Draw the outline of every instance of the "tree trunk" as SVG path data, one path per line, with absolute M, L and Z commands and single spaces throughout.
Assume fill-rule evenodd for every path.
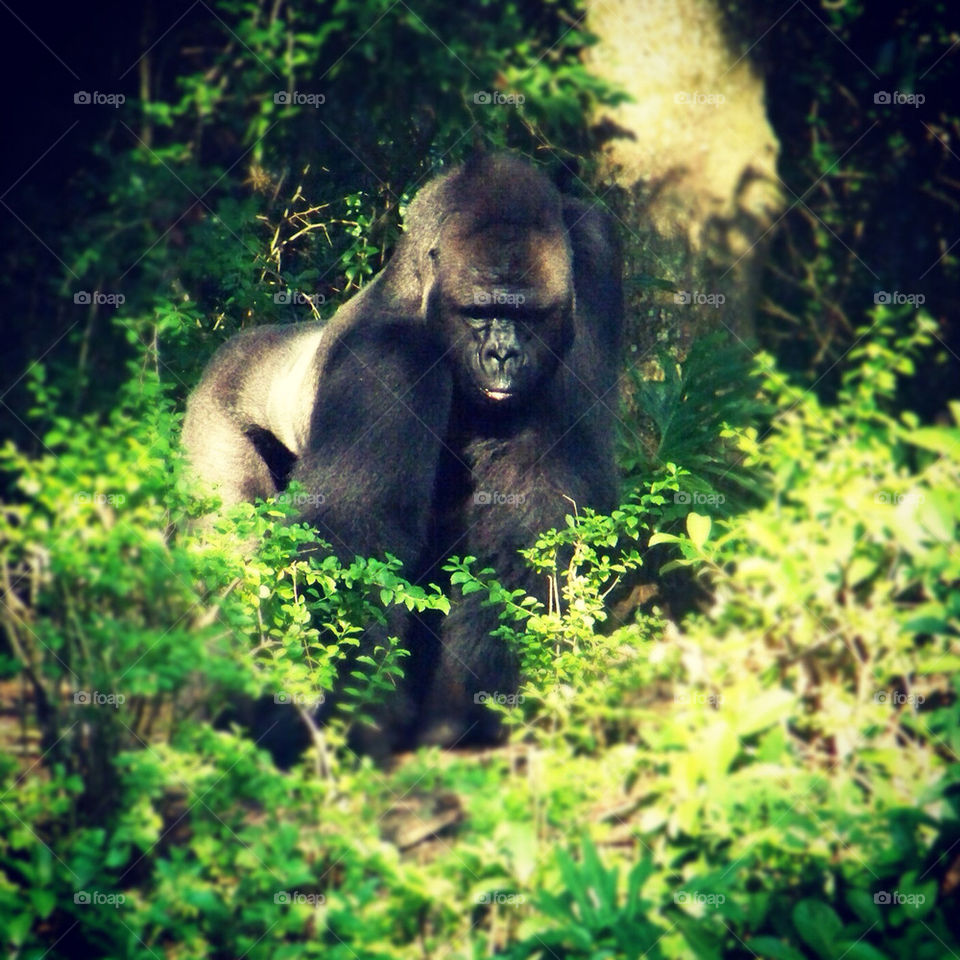
M 658 343 L 682 356 L 693 335 L 725 327 L 742 340 L 750 337 L 767 241 L 783 204 L 776 172 L 778 143 L 766 117 L 763 84 L 746 54 L 751 41 L 739 41 L 722 17 L 719 0 L 599 0 L 588 4 L 587 27 L 600 41 L 586 52 L 591 71 L 623 88 L 634 101 L 603 110 L 596 120 L 604 139 L 599 182 L 611 189 L 607 196 L 624 228 L 628 307 L 627 345 L 639 364 L 651 361 Z

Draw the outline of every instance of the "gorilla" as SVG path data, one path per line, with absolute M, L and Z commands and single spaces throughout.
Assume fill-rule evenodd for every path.
M 218 485 L 224 504 L 273 496 L 297 479 L 308 492 L 301 515 L 343 560 L 391 553 L 402 561 L 408 579 L 442 583 L 441 566 L 450 555 L 476 556 L 479 568 L 492 567 L 503 585 L 543 597 L 544 586 L 517 553 L 578 508 L 607 512 L 616 506 L 617 486 L 613 441 L 623 305 L 619 245 L 608 215 L 558 192 L 547 178 L 511 153 L 480 154 L 424 186 L 409 206 L 402 235 L 387 266 L 328 321 L 256 327 L 238 334 L 218 349 L 188 402 L 182 440 L 195 472 Z M 490 743 L 501 737 L 496 715 L 480 704 L 479 692 L 515 694 L 519 680 L 515 654 L 491 633 L 499 625 L 498 612 L 474 594 L 453 599 L 450 613 L 431 624 L 411 617 L 401 630 L 408 650 L 403 706 L 380 726 L 391 745 Z

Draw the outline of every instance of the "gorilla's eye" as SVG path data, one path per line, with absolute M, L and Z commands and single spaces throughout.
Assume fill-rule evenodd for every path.
M 467 326 L 475 338 L 485 338 L 488 334 L 493 321 L 491 318 L 467 316 L 464 319 Z

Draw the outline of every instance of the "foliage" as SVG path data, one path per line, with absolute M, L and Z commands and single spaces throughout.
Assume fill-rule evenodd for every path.
M 610 683 L 616 685 L 624 663 L 637 654 L 637 647 L 617 637 L 597 631 L 607 618 L 604 600 L 621 579 L 644 565 L 640 547 L 661 524 L 674 515 L 666 495 L 676 495 L 684 472 L 668 464 L 661 479 L 607 517 L 588 510 L 581 516 L 568 516 L 566 528 L 545 533 L 533 548 L 521 551 L 533 568 L 547 579 L 549 600 L 546 605 L 520 591 L 508 591 L 494 578 L 494 570 L 472 571 L 473 557 L 454 558 L 446 568 L 451 574 L 451 585 L 466 594 L 487 590 L 490 603 L 504 606 L 501 637 L 516 648 L 527 684 L 520 696 L 493 699 L 488 706 L 504 714 L 509 721 L 542 732 L 547 740 L 559 731 L 594 749 L 619 732 L 617 712 L 611 707 Z M 645 623 L 644 639 L 663 624 Z M 511 711 L 507 708 L 520 705 L 521 710 Z
M 210 723 L 227 708 L 264 696 L 298 709 L 307 723 L 311 708 L 333 689 L 338 668 L 346 663 L 353 672 L 337 700 L 341 720 L 318 732 L 304 800 L 293 802 L 293 824 L 310 813 L 342 750 L 344 721 L 366 711 L 392 689 L 403 653 L 393 637 L 357 653 L 365 624 L 384 620 L 384 604 L 419 610 L 448 608 L 440 594 L 409 585 L 398 576 L 399 562 L 358 559 L 349 565 L 301 552 L 317 538 L 304 525 L 283 522 L 295 490 L 282 503 L 237 507 L 210 529 L 184 530 L 212 501 L 194 497 L 183 482 L 176 440 L 180 422 L 155 377 L 136 375 L 109 416 L 73 421 L 57 412 L 59 397 L 37 367 L 35 419 L 50 424 L 43 437 L 47 453 L 32 459 L 9 444 L 0 452 L 0 465 L 15 476 L 19 497 L 5 507 L 0 525 L 3 595 L 1 622 L 14 659 L 6 658 L 5 672 L 22 680 L 20 692 L 32 706 L 40 743 L 30 741 L 46 776 L 32 777 L 12 794 L 18 765 L 5 757 L 0 894 L 3 942 L 13 950 L 53 932 L 86 949 L 116 944 L 115 911 L 125 906 L 132 956 L 167 938 L 167 914 L 186 947 L 204 937 L 240 952 L 252 945 L 225 902 L 216 906 L 221 877 L 254 864 L 263 869 L 235 894 L 255 898 L 317 876 L 286 815 L 291 784 L 240 731 L 211 730 Z M 252 904 L 250 924 L 287 901 L 264 900 L 264 909 Z M 189 856 L 169 841 L 180 832 L 191 837 Z M 20 882 L 37 885 L 27 902 L 16 896 Z M 296 904 L 277 936 L 303 918 Z
M 536 906 L 555 926 L 514 945 L 506 956 L 524 958 L 539 950 L 547 956 L 577 956 L 599 958 L 614 956 L 637 960 L 642 957 L 658 960 L 664 956 L 658 944 L 665 932 L 664 928 L 651 922 L 645 915 L 652 911 L 653 903 L 642 898 L 640 892 L 655 868 L 649 859 L 638 861 L 628 875 L 626 892 L 621 895 L 617 867 L 604 867 L 595 847 L 588 839 L 583 839 L 578 863 L 566 849 L 558 849 L 555 856 L 563 882 L 560 894 L 541 893 L 536 900 Z
M 742 469 L 734 440 L 736 429 L 754 425 L 768 410 L 759 400 L 752 355 L 742 344 L 719 330 L 694 341 L 682 362 L 665 351 L 660 355 L 651 376 L 650 365 L 629 367 L 625 373 L 627 405 L 620 419 L 618 459 L 625 473 L 624 482 L 628 488 L 673 464 L 679 466 L 685 475 L 681 490 L 697 502 L 718 507 L 721 512 L 733 512 L 762 496 L 755 473 Z M 653 443 L 643 435 L 642 423 L 647 422 L 652 426 Z
M 511 594 L 463 561 L 451 565 L 456 589 L 488 589 L 505 610 L 503 634 L 522 654 L 526 680 L 515 702 L 493 703 L 512 726 L 515 753 L 485 758 L 423 750 L 392 770 L 379 771 L 344 750 L 343 719 L 318 731 L 304 762 L 283 773 L 239 730 L 209 725 L 219 707 L 271 692 L 305 708 L 330 689 L 336 667 L 355 662 L 359 628 L 394 607 L 444 609 L 440 595 L 403 583 L 393 562 L 341 564 L 305 549 L 314 536 L 287 519 L 287 500 L 246 507 L 187 533 L 183 523 L 211 505 L 184 488 L 173 441 L 178 422 L 148 363 L 140 365 L 110 417 L 64 420 L 57 391 L 38 375 L 34 416 L 50 452 L 31 458 L 7 444 L 2 456 L 20 491 L 3 513 L 4 628 L 15 653 L 3 673 L 26 685 L 43 739 L 32 769 L 6 756 L 0 808 L 0 934 L 14 955 L 194 955 L 415 957 L 498 951 L 510 956 L 732 956 L 743 950 L 776 958 L 938 958 L 957 941 L 950 920 L 952 848 L 960 837 L 957 764 L 958 523 L 960 519 L 958 427 L 926 426 L 890 410 L 899 384 L 930 341 L 930 320 L 919 314 L 912 335 L 898 335 L 904 320 L 880 308 L 832 407 L 787 382 L 767 357 L 757 367 L 762 401 L 777 408 L 763 443 L 754 427 L 734 431 L 747 465 L 774 495 L 740 515 L 709 517 L 682 500 L 686 472 L 671 465 L 612 516 L 577 515 L 527 553 L 556 598 L 547 608 Z M 604 635 L 602 597 L 614 581 L 657 557 L 657 543 L 711 586 L 711 605 L 676 625 L 651 612 Z M 423 824 L 444 796 L 466 806 L 453 844 L 436 836 L 420 860 L 402 854 L 392 825 L 416 798 Z M 346 716 L 376 702 L 402 664 L 401 651 L 389 644 L 372 655 Z
M 531 554 L 551 577 L 560 577 L 565 607 L 548 611 L 491 583 L 491 601 L 507 603 L 508 635 L 523 654 L 527 680 L 515 704 L 498 704 L 526 740 L 555 757 L 564 742 L 620 768 L 619 815 L 660 869 L 651 875 L 667 925 L 631 934 L 669 955 L 721 956 L 744 942 L 760 956 L 833 958 L 839 948 L 864 957 L 937 956 L 954 937 L 937 913 L 938 883 L 950 864 L 949 846 L 958 833 L 956 668 L 960 633 L 960 574 L 955 547 L 960 516 L 958 428 L 917 428 L 915 417 L 890 414 L 899 375 L 912 375 L 915 359 L 931 342 L 931 320 L 920 313 L 913 334 L 897 336 L 902 319 L 880 306 L 833 408 L 787 383 L 766 358 L 760 364 L 764 395 L 779 411 L 762 446 L 753 428 L 737 435 L 749 468 L 766 477 L 774 497 L 740 516 L 715 520 L 691 510 L 684 535 L 662 531 L 664 491 L 678 488 L 676 475 L 645 502 L 659 519 L 645 525 L 632 507 L 611 518 L 588 518 L 542 540 Z M 640 561 L 632 549 L 616 564 L 604 555 L 628 529 L 651 545 L 670 542 L 683 552 L 678 560 L 711 581 L 713 606 L 676 630 L 648 616 L 608 637 L 596 637 L 598 608 L 582 602 L 584 580 L 597 595 L 608 587 L 610 575 Z M 634 921 L 638 892 L 616 895 L 616 883 L 584 848 L 581 869 L 595 874 L 589 910 L 577 901 L 578 880 L 566 853 L 559 852 L 560 892 L 533 896 L 537 915 L 520 926 L 530 933 L 515 952 L 559 950 L 564 956 L 630 955 L 620 932 Z

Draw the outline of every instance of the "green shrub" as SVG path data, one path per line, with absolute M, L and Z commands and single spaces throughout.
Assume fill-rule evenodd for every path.
M 18 956 L 299 955 L 408 958 L 498 951 L 517 956 L 725 956 L 938 958 L 957 945 L 945 887 L 960 834 L 957 680 L 960 430 L 891 413 L 893 393 L 930 337 L 930 322 L 920 314 L 910 335 L 895 335 L 904 320 L 879 309 L 832 407 L 786 383 L 768 358 L 760 362 L 761 399 L 777 408 L 765 437 L 743 426 L 733 436 L 768 499 L 736 515 L 708 517 L 681 498 L 688 472 L 668 464 L 612 516 L 578 515 L 527 553 L 551 587 L 547 606 L 505 590 L 465 560 L 450 564 L 456 590 L 488 589 L 504 610 L 503 638 L 516 645 L 526 670 L 517 704 L 496 704 L 513 728 L 511 749 L 486 756 L 423 750 L 392 770 L 379 770 L 344 749 L 344 724 L 387 693 L 404 661 L 395 641 L 365 653 L 342 719 L 319 732 L 303 763 L 283 773 L 241 732 L 210 725 L 221 706 L 280 690 L 301 706 L 332 689 L 338 666 L 355 658 L 361 629 L 396 602 L 413 609 L 445 609 L 442 595 L 405 584 L 393 560 L 345 565 L 300 550 L 316 537 L 288 519 L 285 501 L 240 507 L 190 533 L 185 524 L 211 508 L 182 482 L 172 405 L 141 363 L 109 417 L 65 418 L 57 393 L 39 378 L 33 424 L 42 429 L 46 452 L 33 458 L 7 444 L 1 462 L 17 487 L 2 520 L 4 675 L 24 685 L 41 738 L 38 758 L 3 757 L 0 802 L 0 936 Z M 709 604 L 677 624 L 652 611 L 604 635 L 602 598 L 614 581 L 653 561 L 652 543 L 709 585 Z

